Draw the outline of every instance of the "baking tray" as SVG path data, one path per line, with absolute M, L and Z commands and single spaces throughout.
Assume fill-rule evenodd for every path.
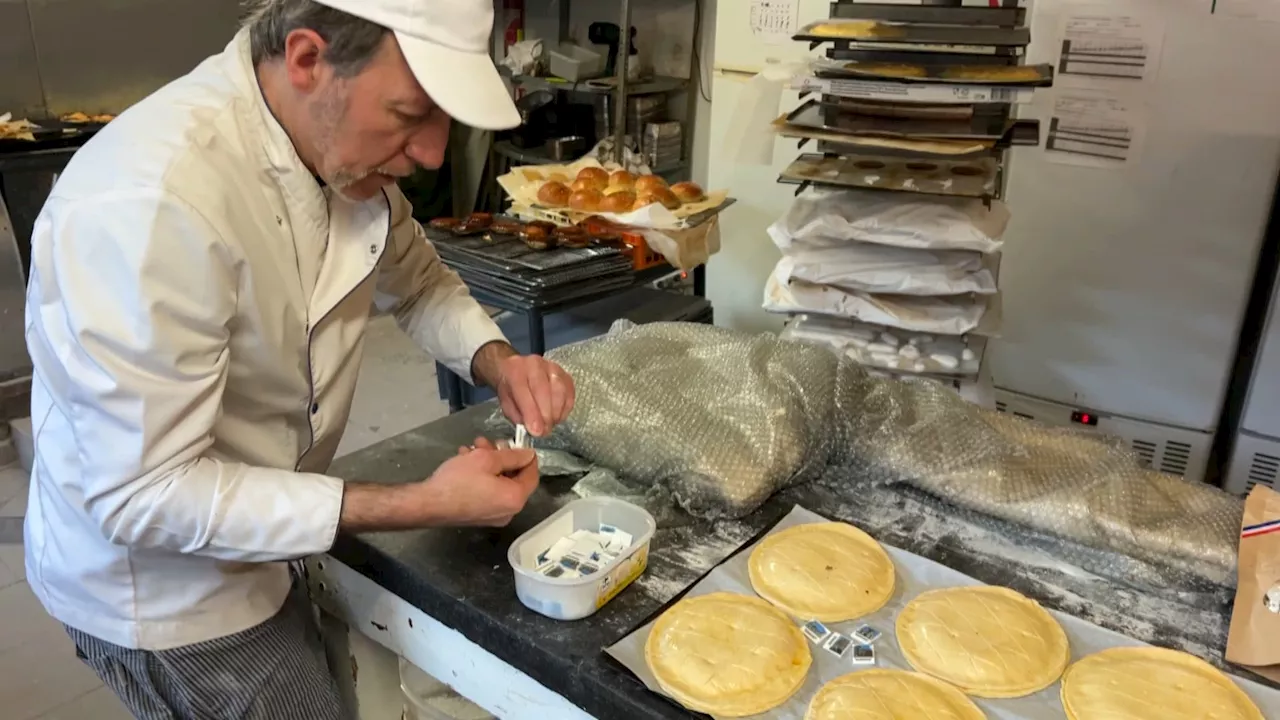
M 1001 27 L 1014 27 L 1023 25 L 1026 19 L 1026 9 L 1018 7 L 951 7 L 932 5 L 914 5 L 853 2 L 832 2 L 828 16 L 833 19 L 857 19 L 895 22 L 952 25 L 971 25 Z
M 44 119 L 30 119 L 37 127 L 30 131 L 34 140 L 16 139 L 0 139 L 0 154 L 18 153 L 78 146 L 82 144 L 104 127 L 106 123 L 71 123 L 60 120 Z
M 920 43 L 869 41 L 836 41 L 827 51 L 828 57 L 843 58 L 843 53 L 856 52 L 903 52 L 907 53 L 981 57 L 998 57 L 1012 60 L 1022 56 L 1025 50 L 1024 46 L 1008 46 L 978 45 L 958 43 Z M 820 43 L 811 43 L 815 47 Z
M 787 124 L 794 127 L 807 128 L 843 134 L 897 137 L 905 138 L 1001 139 L 1013 126 L 1014 122 L 1007 111 L 972 115 L 966 119 L 927 120 L 885 117 L 858 113 L 851 105 L 839 102 L 828 104 L 818 99 L 808 101 L 784 117 Z
M 871 20 L 852 20 L 828 19 L 809 23 L 797 32 L 793 39 L 815 43 L 845 41 L 922 44 L 927 45 L 958 45 L 1006 47 L 1011 46 L 1024 47 L 1030 43 L 1031 37 L 1029 29 L 1024 27 L 996 27 L 886 22 Z
M 881 155 L 864 155 L 853 157 L 826 157 L 816 154 L 803 154 L 782 171 L 778 181 L 790 184 L 809 183 L 833 187 L 877 189 L 950 196 L 988 198 L 996 196 L 999 165 L 993 157 L 954 159 L 931 158 L 927 160 Z
M 815 62 L 814 69 L 817 76 L 825 78 L 847 78 L 908 83 L 940 83 L 964 85 L 1003 85 L 1023 87 L 1050 87 L 1053 83 L 1054 75 L 1053 66 L 1049 64 L 1019 65 L 949 64 L 928 64 L 881 61 L 865 62 L 820 59 Z
M 937 52 L 919 52 L 891 50 L 847 49 L 838 44 L 827 49 L 826 58 L 832 61 L 880 62 L 928 65 L 971 65 L 1004 66 L 1017 64 L 1020 56 L 1013 54 L 972 54 Z
M 562 248 L 541 251 L 530 248 L 515 236 L 490 233 L 467 236 L 458 236 L 449 232 L 427 228 L 427 235 L 439 251 L 453 250 L 500 263 L 507 270 L 514 271 L 518 269 L 539 270 L 549 270 L 591 261 L 599 258 L 623 256 L 620 248 L 599 245 L 576 249 Z
M 992 139 L 928 138 L 914 138 L 893 136 L 885 133 L 872 133 L 856 134 L 804 127 L 787 124 L 780 118 L 772 127 L 779 136 L 799 140 L 800 149 L 810 141 L 836 145 L 839 149 L 829 152 L 842 155 L 850 154 L 861 155 L 870 154 L 915 157 L 924 156 L 947 159 L 962 158 L 988 154 L 996 148 L 996 141 Z
M 826 682 L 848 673 L 870 668 L 912 670 L 896 641 L 896 618 L 909 601 L 927 590 L 986 585 L 975 578 L 924 557 L 881 543 L 895 566 L 895 591 L 885 607 L 864 617 L 849 621 L 826 623 L 829 629 L 850 636 L 859 625 L 868 624 L 884 633 L 875 643 L 876 665 L 854 666 L 848 655 L 841 659 L 810 643 L 813 662 L 801 688 L 780 707 L 751 717 L 761 720 L 802 720 L 811 699 Z M 703 578 L 616 643 L 604 649 L 606 653 L 654 693 L 662 694 L 644 659 L 644 645 L 658 616 L 681 599 L 722 591 L 755 597 L 748 575 L 749 553 L 767 536 L 793 526 L 829 520 L 798 505 L 778 523 L 708 573 Z M 1060 680 L 1042 690 L 1022 698 L 1000 699 L 970 697 L 991 720 L 1062 720 L 1065 716 L 1060 697 Z M 1111 647 L 1145 647 L 1149 645 L 1060 611 L 1048 610 L 1067 635 L 1072 662 Z M 1234 675 L 1226 675 L 1258 705 L 1265 717 L 1280 718 L 1280 692 Z

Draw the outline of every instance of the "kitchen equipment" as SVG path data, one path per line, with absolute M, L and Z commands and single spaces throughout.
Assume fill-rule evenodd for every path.
M 618 24 L 606 22 L 592 22 L 588 30 L 588 38 L 591 43 L 608 46 L 607 62 L 605 68 L 604 74 L 610 76 L 616 75 L 618 52 L 621 42 L 621 30 Z M 635 46 L 636 28 L 631 26 L 629 36 L 629 56 L 633 58 L 638 54 Z M 634 59 L 627 65 L 635 66 Z
M 598 77 L 606 71 L 606 57 L 601 54 L 570 42 L 563 42 L 557 48 L 549 50 L 550 70 L 553 75 L 574 82 Z
M 579 135 L 569 136 L 549 139 L 546 144 L 548 154 L 554 161 L 569 161 L 582 156 L 589 148 L 586 138 Z

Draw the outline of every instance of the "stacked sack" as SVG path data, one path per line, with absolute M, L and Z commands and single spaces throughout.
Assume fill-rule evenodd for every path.
M 894 373 L 909 373 L 958 378 L 978 375 L 986 338 L 999 324 L 999 296 L 996 282 L 1001 239 L 1011 215 L 1001 201 L 860 189 L 810 189 L 800 195 L 787 214 L 768 229 L 782 255 L 765 287 L 764 309 L 793 316 L 783 337 L 824 343 L 867 367 Z

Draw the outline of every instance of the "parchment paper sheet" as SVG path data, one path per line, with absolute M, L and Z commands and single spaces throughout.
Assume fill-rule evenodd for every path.
M 877 665 L 852 665 L 852 650 L 840 659 L 816 645 L 810 644 L 814 662 L 804 685 L 787 703 L 771 711 L 753 717 L 775 720 L 802 720 L 809 702 L 823 684 L 844 674 L 873 667 L 911 670 L 897 644 L 894 622 L 901 609 L 914 597 L 928 590 L 951 587 L 981 585 L 979 581 L 926 558 L 886 545 L 896 569 L 895 593 L 887 605 L 872 615 L 852 621 L 826 624 L 829 628 L 849 636 L 857 626 L 867 622 L 884 634 L 875 644 Z M 1002 700 L 973 699 L 992 720 L 1062 720 L 1066 716 L 1060 700 L 1060 683 L 1056 682 L 1041 692 L 1022 698 Z M 1145 644 L 1063 613 L 1050 611 L 1064 628 L 1070 642 L 1072 662 L 1107 648 Z M 754 543 L 715 569 L 693 587 L 685 598 L 721 591 L 754 595 L 748 576 L 748 559 Z M 644 660 L 644 646 L 652 627 L 650 622 L 605 650 L 630 670 L 652 691 L 661 693 Z M 1261 708 L 1265 717 L 1280 719 L 1280 692 L 1237 677 L 1231 677 Z M 796 525 L 829 521 L 819 515 L 797 506 L 767 534 Z

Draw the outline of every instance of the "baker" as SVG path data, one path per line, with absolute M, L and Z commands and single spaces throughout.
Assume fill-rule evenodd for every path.
M 66 625 L 81 657 L 139 718 L 244 718 L 322 720 L 343 716 L 307 602 L 285 562 L 328 550 L 337 533 L 458 525 L 505 525 L 538 484 L 533 452 L 495 449 L 482 441 L 419 483 L 401 486 L 349 483 L 325 475 L 349 415 L 369 312 L 388 311 L 429 354 L 465 377 L 495 388 L 505 415 L 542 436 L 573 408 L 574 383 L 560 367 L 538 356 L 520 356 L 427 241 L 395 179 L 442 163 L 451 118 L 481 129 L 517 126 L 518 114 L 487 52 L 493 19 L 491 0 L 261 0 L 226 50 L 125 112 L 74 156 L 35 225 L 26 335 L 35 370 L 32 402 L 36 451 L 26 533 L 26 564 L 30 585 L 51 614 Z

